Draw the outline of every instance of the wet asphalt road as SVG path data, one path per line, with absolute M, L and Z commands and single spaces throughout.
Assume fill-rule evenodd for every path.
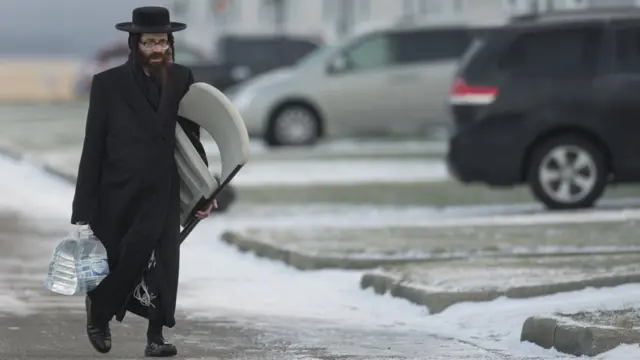
M 399 333 L 376 330 L 301 328 L 291 329 L 274 327 L 269 330 L 258 330 L 229 321 L 202 322 L 182 319 L 178 329 L 166 333 L 179 348 L 179 358 L 191 359 L 355 359 L 509 359 L 497 354 L 449 339 L 440 339 L 419 334 Z M 142 359 L 144 344 L 145 323 L 139 319 L 127 318 L 123 324 L 117 323 L 112 324 L 113 337 L 113 350 L 106 356 L 95 352 L 83 333 L 84 318 L 81 314 L 58 311 L 49 311 L 45 313 L 22 317 L 1 318 L 0 337 L 0 357 L 7 360 L 30 359 L 91 359 L 108 357 L 112 359 Z
M 85 322 L 82 296 L 66 297 L 46 292 L 42 285 L 45 270 L 51 250 L 64 233 L 61 226 L 40 221 L 38 229 L 29 221 L 12 213 L 0 212 L 0 360 L 37 359 L 142 359 L 146 329 L 144 321 L 129 314 L 122 323 L 113 322 L 112 327 L 114 343 L 112 352 L 107 355 L 97 354 L 89 344 L 84 332 Z M 246 317 L 241 314 L 229 314 L 224 318 L 205 320 L 181 313 L 176 328 L 167 331 L 165 335 L 177 345 L 179 350 L 178 358 L 187 359 L 363 359 L 443 359 L 510 360 L 515 358 L 454 339 L 440 337 L 434 334 L 385 328 L 346 328 L 329 323 L 321 324 L 295 319 L 282 319 Z

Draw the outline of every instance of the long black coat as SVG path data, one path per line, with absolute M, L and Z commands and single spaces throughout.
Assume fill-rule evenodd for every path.
M 147 318 L 149 309 L 133 299 L 132 294 L 138 284 L 154 250 L 156 258 L 156 268 L 161 275 L 160 294 L 161 307 L 164 311 L 164 326 L 174 327 L 179 267 L 179 179 L 174 158 L 176 121 L 180 123 L 202 156 L 206 159 L 199 137 L 200 126 L 177 115 L 180 100 L 194 80 L 189 68 L 175 64 L 169 66 L 157 112 L 145 96 L 144 88 L 138 79 L 139 69 L 131 62 L 95 75 L 92 83 L 84 143 L 78 173 L 71 222 L 87 222 L 108 251 L 110 274 L 89 294 L 94 308 L 93 314 L 95 321 L 106 322 L 114 316 L 121 322 L 127 310 Z

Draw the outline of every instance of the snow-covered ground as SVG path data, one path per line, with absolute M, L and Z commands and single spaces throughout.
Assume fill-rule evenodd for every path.
M 448 179 L 448 172 L 443 161 L 435 160 L 405 160 L 401 159 L 383 160 L 316 160 L 310 161 L 306 159 L 297 161 L 277 162 L 265 161 L 253 163 L 248 163 L 233 181 L 234 185 L 240 186 L 271 185 L 343 184 L 387 182 L 440 181 Z
M 640 306 L 640 285 L 628 285 L 610 289 L 590 290 L 525 300 L 501 299 L 492 302 L 459 304 L 438 315 L 429 316 L 424 309 L 400 300 L 376 295 L 359 289 L 360 271 L 334 271 L 300 272 L 278 263 L 240 253 L 216 240 L 216 236 L 225 229 L 228 218 L 224 215 L 201 223 L 183 247 L 182 256 L 180 308 L 200 317 L 222 317 L 236 314 L 262 318 L 287 318 L 294 324 L 296 320 L 326 322 L 348 327 L 383 327 L 393 329 L 416 331 L 464 340 L 484 348 L 523 359 L 570 359 L 571 357 L 518 341 L 523 320 L 532 315 L 543 315 L 558 311 L 568 312 L 593 309 L 613 309 L 635 304 Z M 45 175 L 38 169 L 0 157 L 0 209 L 10 209 L 35 218 L 64 223 L 68 222 L 73 189 L 67 183 Z M 638 215 L 633 212 L 617 212 L 612 210 L 562 214 L 556 215 L 575 221 L 594 221 Z M 640 358 L 640 348 L 636 346 L 624 346 L 595 358 L 611 360 Z M 288 222 L 284 215 L 279 215 L 279 227 L 297 227 L 305 215 L 305 208 L 301 206 Z M 552 215 L 519 215 L 518 222 L 547 224 Z M 10 310 L 10 305 L 23 306 L 8 295 L 0 293 L 0 310 Z M 451 223 L 460 221 L 459 226 L 469 225 L 469 219 L 451 213 L 438 215 Z M 330 219 L 331 213 L 312 216 L 320 210 L 311 208 L 306 213 L 305 225 L 312 224 L 315 218 Z M 436 215 L 433 209 L 412 209 L 411 215 L 418 219 Z M 233 221 L 233 227 L 254 226 L 250 216 L 244 223 L 241 214 L 235 214 Z M 344 223 L 349 220 L 348 216 L 339 212 L 335 217 Z M 351 214 L 353 220 L 362 223 L 357 214 Z M 52 248 L 57 240 L 52 238 Z

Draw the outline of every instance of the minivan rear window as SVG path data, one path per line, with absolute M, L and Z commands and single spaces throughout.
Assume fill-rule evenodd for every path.
M 495 63 L 491 56 L 492 51 L 487 48 L 490 46 L 491 38 L 486 34 L 488 36 L 476 36 L 470 45 L 460 59 L 458 63 L 458 75 L 463 77 L 466 81 L 473 82 L 481 82 L 491 78 Z
M 475 55 L 485 46 L 486 40 L 481 37 L 476 37 L 468 47 L 465 52 L 462 56 L 459 61 L 459 67 L 462 69 L 466 68 Z

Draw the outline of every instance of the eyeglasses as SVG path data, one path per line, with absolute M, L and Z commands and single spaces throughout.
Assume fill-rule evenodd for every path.
M 156 41 L 148 40 L 149 41 L 140 42 L 140 43 L 144 49 L 148 50 L 152 50 L 157 46 L 158 46 L 163 50 L 165 50 L 170 46 L 167 40 L 161 40 L 157 42 Z

